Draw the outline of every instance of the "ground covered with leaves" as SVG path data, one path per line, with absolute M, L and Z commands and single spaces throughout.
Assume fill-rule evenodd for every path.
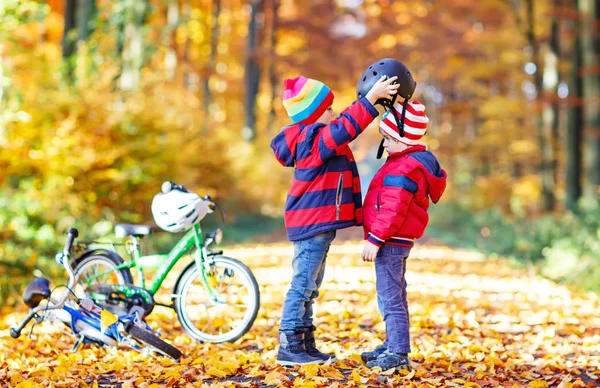
M 278 325 L 283 301 L 291 274 L 291 248 L 289 244 L 272 244 L 231 249 L 225 252 L 244 261 L 253 269 L 261 288 L 261 309 L 253 328 L 237 342 L 224 344 L 196 343 L 184 334 L 172 310 L 158 306 L 148 320 L 151 326 L 162 329 L 162 336 L 185 353 L 179 364 L 164 358 L 148 357 L 134 351 L 112 348 L 106 349 L 88 346 L 73 355 L 69 350 L 75 341 L 50 324 L 39 325 L 29 339 L 25 334 L 18 341 L 9 337 L 8 328 L 24 315 L 24 309 L 3 308 L 0 323 L 0 387 L 196 387 L 253 387 L 276 386 L 286 387 L 463 386 L 469 387 L 514 386 L 547 387 L 596 387 L 600 373 L 600 302 L 596 294 L 579 295 L 553 283 L 531 276 L 528 272 L 512 269 L 504 260 L 486 260 L 478 254 L 435 247 L 414 248 L 407 272 L 412 343 L 412 371 L 384 372 L 365 368 L 358 354 L 380 344 L 384 335 L 384 326 L 377 310 L 373 264 L 360 261 L 360 243 L 336 243 L 331 249 L 325 281 L 316 307 L 317 345 L 325 352 L 335 352 L 339 360 L 331 365 L 298 367 L 286 369 L 275 365 Z

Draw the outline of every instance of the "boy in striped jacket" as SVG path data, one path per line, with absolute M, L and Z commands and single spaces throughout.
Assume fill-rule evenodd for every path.
M 293 275 L 290 288 L 285 298 L 280 326 L 277 363 L 284 366 L 318 363 L 333 359 L 334 355 L 321 353 L 315 345 L 312 307 L 323 279 L 327 254 L 337 230 L 362 224 L 361 191 L 357 167 L 349 144 L 379 115 L 373 104 L 379 99 L 392 97 L 397 91 L 399 85 L 393 83 L 398 77 L 387 78 L 383 77 L 372 87 L 365 97 L 355 102 L 336 118 L 331 106 L 334 97 L 330 89 L 322 82 L 300 76 L 293 79 L 286 79 L 283 104 L 293 123 L 287 126 L 272 140 L 271 145 L 277 159 L 285 167 L 295 167 L 293 180 L 286 201 L 284 219 L 288 237 L 294 244 Z
M 364 203 L 364 228 L 366 241 L 362 256 L 364 261 L 375 261 L 376 277 L 376 285 L 379 307 L 385 323 L 387 339 L 383 345 L 370 352 L 361 353 L 361 357 L 368 367 L 380 367 L 384 370 L 395 368 L 409 368 L 408 354 L 410 350 L 409 321 L 405 278 L 406 262 L 415 240 L 422 236 L 428 223 L 428 214 L 429 200 L 437 203 L 446 187 L 446 173 L 440 166 L 435 156 L 418 142 L 426 132 L 428 119 L 425 113 L 425 107 L 418 101 L 408 102 L 403 124 L 400 129 L 393 115 L 388 113 L 382 117 L 379 130 L 384 139 L 383 145 L 389 156 L 370 183 Z M 398 103 L 395 108 L 398 112 L 402 111 L 402 104 Z

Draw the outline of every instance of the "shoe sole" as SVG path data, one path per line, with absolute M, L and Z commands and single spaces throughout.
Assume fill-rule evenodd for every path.
M 283 361 L 277 360 L 276 363 L 276 365 L 287 366 L 304 365 L 317 364 L 321 364 L 324 362 L 321 360 L 319 360 L 301 363 L 302 362 Z

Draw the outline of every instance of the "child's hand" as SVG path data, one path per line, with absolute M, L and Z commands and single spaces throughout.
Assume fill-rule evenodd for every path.
M 385 98 L 390 99 L 396 94 L 400 84 L 392 84 L 392 82 L 396 81 L 398 77 L 396 76 L 389 78 L 384 75 L 376 82 L 367 94 L 366 98 L 374 105 L 378 99 Z
M 363 261 L 368 262 L 374 262 L 376 258 L 376 256 L 379 250 L 379 247 L 369 242 L 366 242 L 366 243 L 363 250 L 362 257 Z

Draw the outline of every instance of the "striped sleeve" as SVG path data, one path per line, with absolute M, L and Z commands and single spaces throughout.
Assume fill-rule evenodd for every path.
M 315 139 L 312 154 L 320 158 L 322 163 L 335 155 L 344 148 L 362 132 L 379 114 L 377 110 L 366 98 L 362 98 L 343 111 L 338 118 L 334 120 L 323 128 Z

